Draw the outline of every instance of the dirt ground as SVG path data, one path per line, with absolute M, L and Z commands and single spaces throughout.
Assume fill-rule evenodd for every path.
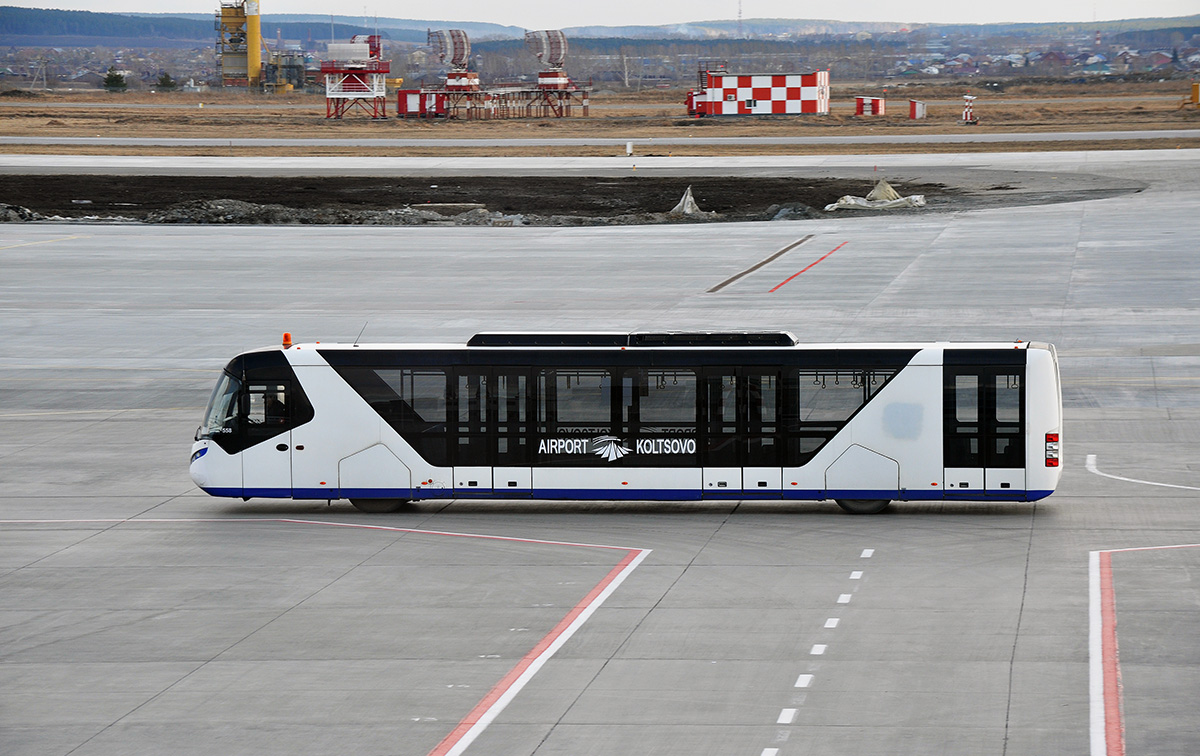
M 908 83 L 902 85 L 848 84 L 833 87 L 830 115 L 695 119 L 686 115 L 683 90 L 657 91 L 626 95 L 592 93 L 588 117 L 478 121 L 447 119 L 390 119 L 373 121 L 357 111 L 340 120 L 326 119 L 323 96 L 298 94 L 275 97 L 220 92 L 111 94 L 102 92 L 0 93 L 0 136 L 73 137 L 279 138 L 300 137 L 323 139 L 398 138 L 410 139 L 463 138 L 545 139 L 583 137 L 634 139 L 697 137 L 849 136 L 887 134 L 929 134 L 992 133 L 1200 128 L 1200 109 L 1179 109 L 1180 98 L 1189 91 L 1188 81 L 1169 81 L 1138 84 L 1009 84 L 1001 91 L 981 87 L 981 81 L 958 84 Z M 515 146 L 499 148 L 453 148 L 432 144 L 415 148 L 328 145 L 272 148 L 273 155 L 614 155 L 617 148 L 577 146 Z M 11 153 L 44 153 L 214 155 L 262 154 L 253 148 L 176 146 L 169 147 L 4 145 L 1 150 Z M 1200 147 L 1198 138 L 1176 138 L 1144 143 L 1081 140 L 1076 147 L 1015 142 L 1009 145 L 921 145 L 920 151 L 987 149 L 1116 149 Z M 764 145 L 749 147 L 663 145 L 642 154 L 710 155 L 719 154 L 802 154 L 814 152 L 862 151 L 861 146 L 815 147 Z M 855 116 L 854 95 L 886 96 L 889 112 L 883 116 Z M 980 124 L 969 127 L 961 125 L 962 93 L 976 93 L 975 112 Z M 908 119 L 908 98 L 926 101 L 929 116 L 921 121 Z M 871 152 L 901 152 L 915 149 L 907 145 L 871 145 Z M 395 98 L 390 97 L 389 112 L 394 114 Z
M 773 218 L 782 209 L 821 208 L 847 194 L 865 195 L 872 187 L 871 180 L 828 178 L 625 178 L 541 177 L 522 181 L 507 177 L 405 178 L 384 179 L 361 177 L 280 178 L 166 177 L 67 175 L 35 176 L 9 175 L 0 184 L 0 204 L 22 206 L 42 215 L 63 217 L 116 216 L 140 220 L 163 220 L 163 213 L 181 204 L 220 200 L 275 204 L 296 210 L 326 210 L 330 221 L 353 222 L 353 213 L 393 210 L 404 207 L 427 210 L 450 217 L 476 206 L 505 215 L 576 216 L 593 219 L 643 213 L 668 213 L 690 185 L 702 211 L 720 214 L 722 220 L 749 220 Z M 896 182 L 900 193 L 939 196 L 949 191 L 940 184 Z
M 1171 81 L 1134 84 L 1008 84 L 1001 91 L 976 88 L 979 126 L 962 126 L 960 84 L 912 84 L 886 89 L 874 84 L 835 86 L 831 114 L 821 117 L 687 118 L 679 91 L 619 95 L 592 93 L 589 117 L 495 121 L 371 119 L 359 114 L 329 121 L 322 96 L 296 94 L 281 98 L 232 93 L 0 93 L 0 136 L 35 137 L 313 138 L 318 139 L 542 139 L 592 137 L 647 140 L 670 137 L 852 136 L 856 135 L 998 133 L 1200 128 L 1200 110 L 1177 107 L 1189 83 Z M 689 185 L 708 220 L 749 220 L 809 216 L 844 194 L 865 195 L 874 183 L 872 177 L 756 178 L 388 178 L 233 179 L 220 177 L 10 176 L 0 181 L 0 204 L 26 208 L 43 217 L 118 217 L 156 222 L 313 223 L 391 223 L 405 207 L 403 222 L 432 222 L 474 209 L 456 222 L 496 222 L 499 216 L 525 215 L 556 223 L 661 222 Z M 261 148 L 240 146 L 30 145 L 0 145 L 2 153 L 261 156 L 266 149 L 273 155 L 445 156 L 623 156 L 624 147 L 541 144 L 498 147 L 450 147 L 431 142 L 428 146 L 314 145 Z M 966 187 L 953 181 L 914 177 L 893 182 L 901 194 L 925 194 L 932 208 L 954 209 L 998 203 L 1059 201 L 1098 192 L 1136 191 L 1136 187 L 1081 185 L 1074 194 L 1029 186 L 1018 192 L 1000 180 L 996 186 Z M 962 144 L 870 144 L 870 153 L 1200 148 L 1200 139 L 1182 135 L 1150 140 L 1095 140 Z M 660 145 L 639 143 L 636 155 L 730 155 L 862 153 L 864 145 Z M 880 117 L 853 115 L 853 94 L 886 95 L 891 113 Z M 907 118 L 909 97 L 928 102 L 927 120 Z

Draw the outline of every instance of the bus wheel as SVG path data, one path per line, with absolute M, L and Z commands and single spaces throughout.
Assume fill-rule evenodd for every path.
M 842 499 L 836 502 L 844 511 L 854 514 L 876 514 L 882 512 L 887 509 L 891 502 L 885 499 L 879 500 L 860 500 Z
M 362 512 L 372 514 L 378 514 L 394 512 L 401 508 L 409 500 L 396 498 L 378 499 L 360 499 L 350 499 L 351 504 L 357 509 Z

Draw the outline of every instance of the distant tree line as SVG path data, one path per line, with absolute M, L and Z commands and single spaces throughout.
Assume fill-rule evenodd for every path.
M 1183 45 L 1194 36 L 1200 35 L 1200 26 L 1192 26 L 1149 30 L 1124 32 L 1113 35 L 1111 41 L 1128 46 L 1134 49 L 1148 50 L 1176 47 Z
M 10 7 L 0 7 L 0 34 L 10 35 L 127 37 L 132 36 L 207 40 L 214 37 L 213 23 L 177 18 L 142 18 L 117 14 Z

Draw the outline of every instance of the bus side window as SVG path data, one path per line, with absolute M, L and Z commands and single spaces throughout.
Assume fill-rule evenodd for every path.
M 975 468 L 984 466 L 980 443 L 981 391 L 980 375 L 976 373 L 949 372 L 947 376 L 945 387 L 944 452 L 944 466 L 956 468 Z

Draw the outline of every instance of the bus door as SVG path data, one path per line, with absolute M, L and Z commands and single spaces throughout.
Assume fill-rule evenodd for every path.
M 714 369 L 706 374 L 702 399 L 701 424 L 703 431 L 704 494 L 718 496 L 727 491 L 738 491 L 739 495 L 777 497 L 781 495 L 782 486 L 779 370 L 770 368 Z
M 1025 383 L 1024 350 L 1013 350 L 1021 359 L 1010 364 L 952 364 L 949 356 L 944 369 L 944 485 L 947 496 L 991 495 L 1002 496 L 1011 493 L 1024 492 L 1026 488 L 1024 435 L 1025 419 Z
M 744 369 L 741 379 L 744 386 L 744 420 L 742 427 L 744 433 L 743 488 L 747 496 L 779 497 L 782 493 L 782 434 L 780 402 L 782 394 L 779 369 Z
M 493 486 L 492 475 L 491 445 L 494 425 L 491 421 L 488 410 L 489 374 L 487 369 L 465 367 L 454 372 L 452 389 L 451 446 L 451 458 L 454 468 L 453 488 L 455 496 L 491 495 Z
M 491 372 L 488 385 L 489 411 L 494 430 L 491 441 L 493 447 L 493 485 L 497 496 L 527 497 L 532 495 L 532 419 L 533 401 L 529 371 L 522 369 L 498 368 Z
M 707 497 L 742 496 L 742 437 L 743 413 L 739 412 L 739 381 L 736 368 L 712 369 L 704 377 L 701 418 L 702 433 L 702 495 Z
M 283 498 L 292 498 L 291 435 L 293 401 L 291 380 L 273 379 L 261 380 L 249 379 L 242 395 L 240 412 L 246 447 L 242 452 L 242 466 L 243 490 L 245 496 Z

